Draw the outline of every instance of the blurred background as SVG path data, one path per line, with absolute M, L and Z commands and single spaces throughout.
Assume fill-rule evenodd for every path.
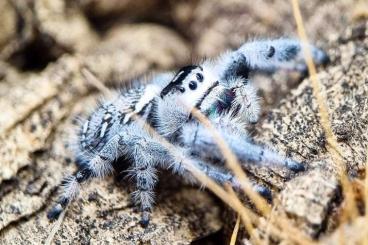
M 225 49 L 237 47 L 246 40 L 286 36 L 296 36 L 296 28 L 290 1 L 279 0 L 244 1 L 240 0 L 191 0 L 187 1 L 161 0 L 41 0 L 37 1 L 27 0 L 0 0 L 0 8 L 2 12 L 0 19 L 0 48 L 1 60 L 21 71 L 40 71 L 64 54 L 87 53 L 110 35 L 114 30 L 126 26 L 142 27 L 151 26 L 145 32 L 155 32 L 158 27 L 172 32 L 188 49 L 189 58 L 213 57 Z M 328 40 L 336 40 L 340 32 L 350 23 L 364 17 L 366 5 L 365 1 L 349 0 L 300 1 L 301 7 L 309 38 L 315 43 L 322 45 Z M 132 38 L 130 46 L 151 45 L 153 49 L 158 41 L 152 38 L 145 45 L 141 40 Z
M 104 82 L 117 84 L 156 70 L 174 69 L 182 65 L 213 57 L 225 50 L 237 48 L 245 41 L 259 38 L 296 37 L 296 28 L 290 2 L 285 0 L 246 1 L 240 0 L 191 0 L 187 1 L 161 0 L 40 0 L 0 0 L 1 13 L 0 20 L 0 78 L 13 71 L 19 74 L 39 73 L 64 55 L 85 56 L 96 54 L 116 57 L 109 61 L 81 58 L 98 77 L 101 72 L 106 74 L 100 78 Z M 312 0 L 310 1 L 301 1 L 301 9 L 309 37 L 312 43 L 324 48 L 330 43 L 338 42 L 339 34 L 350 24 L 366 17 L 366 2 L 358 0 Z M 273 82 L 257 80 L 266 105 L 271 105 L 297 83 L 297 79 L 287 79 L 278 76 Z M 124 56 L 128 49 L 133 55 L 139 53 L 139 57 Z M 103 71 L 94 71 L 99 66 L 104 66 Z
M 0 19 L 0 79 L 10 74 L 39 73 L 64 55 L 71 55 L 82 57 L 82 62 L 104 82 L 119 86 L 123 82 L 153 71 L 174 69 L 182 65 L 197 62 L 204 58 L 214 57 L 225 50 L 237 48 L 246 41 L 264 38 L 285 37 L 296 37 L 296 27 L 290 1 L 280 0 L 265 0 L 255 1 L 231 0 L 96 0 L 0 0 L 0 8 L 2 12 Z M 327 43 L 338 43 L 342 31 L 350 24 L 360 21 L 366 17 L 367 2 L 362 0 L 312 0 L 299 2 L 310 42 L 322 48 L 327 48 Z M 292 79 L 281 76 L 274 79 L 272 83 L 256 79 L 256 85 L 261 88 L 261 93 L 266 106 L 273 104 L 288 91 L 297 84 L 298 79 Z M 97 53 L 100 60 L 84 58 Z M 106 60 L 100 56 L 115 57 Z M 126 56 L 126 52 L 135 54 Z

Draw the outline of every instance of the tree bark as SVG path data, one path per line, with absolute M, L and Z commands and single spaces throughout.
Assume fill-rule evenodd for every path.
M 307 170 L 294 176 L 288 172 L 277 168 L 261 168 L 252 166 L 248 169 L 250 176 L 278 191 L 282 190 L 276 197 L 273 217 L 287 217 L 291 224 L 301 230 L 310 237 L 316 238 L 329 235 L 339 224 L 341 217 L 341 207 L 345 205 L 338 176 L 339 170 L 338 163 L 334 162 L 331 153 L 327 151 L 325 134 L 321 125 L 316 101 L 312 93 L 311 81 L 306 79 L 273 109 L 268 114 L 258 129 L 257 140 L 276 149 L 284 154 L 305 164 Z M 365 165 L 367 160 L 368 138 L 368 61 L 367 57 L 368 45 L 367 22 L 355 26 L 347 28 L 346 32 L 341 35 L 338 43 L 330 43 L 329 53 L 332 61 L 329 66 L 318 73 L 318 79 L 322 85 L 321 92 L 325 98 L 328 108 L 330 123 L 341 150 L 343 160 L 352 183 L 358 205 L 365 205 L 361 197 L 363 186 L 357 182 L 364 177 Z M 353 234 L 352 228 L 346 228 L 347 242 Z M 261 226 L 258 231 L 264 235 L 266 228 Z M 238 240 L 247 239 L 248 235 L 243 233 Z M 337 239 L 338 233 L 325 241 Z M 362 222 L 357 220 L 358 225 Z

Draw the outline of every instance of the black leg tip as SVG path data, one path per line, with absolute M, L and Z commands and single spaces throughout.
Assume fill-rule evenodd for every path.
M 87 167 L 88 165 L 88 161 L 87 161 L 81 157 L 79 156 L 75 159 L 75 163 L 76 163 L 78 167 L 82 169 Z
M 259 194 L 269 202 L 271 203 L 273 198 L 272 197 L 272 193 L 269 188 L 262 186 L 258 186 L 256 190 Z
M 140 223 L 143 228 L 146 228 L 149 224 L 150 219 L 150 215 L 149 211 L 143 211 L 142 216 Z
M 253 125 L 257 124 L 258 123 L 258 119 L 254 120 L 250 120 L 249 123 Z
M 330 57 L 325 53 L 324 52 L 321 58 L 320 63 L 320 64 L 324 66 L 325 66 L 331 62 Z
M 47 214 L 47 218 L 51 221 L 52 221 L 58 218 L 61 213 L 63 210 L 62 206 L 60 205 L 62 204 L 58 204 L 54 206 Z
M 149 224 L 149 219 L 144 219 L 142 218 L 140 222 L 140 223 L 143 228 L 147 228 Z
M 299 73 L 301 78 L 307 77 L 309 74 L 308 68 L 307 64 L 303 61 L 303 62 L 296 63 L 294 67 L 294 70 Z
M 297 173 L 298 172 L 302 172 L 306 170 L 304 165 L 300 163 L 292 161 L 288 161 L 286 165 L 288 169 L 292 171 Z
M 320 49 L 316 49 L 314 52 L 313 57 L 314 55 L 314 62 L 318 65 L 320 65 L 325 66 L 331 62 L 330 58 L 326 52 Z

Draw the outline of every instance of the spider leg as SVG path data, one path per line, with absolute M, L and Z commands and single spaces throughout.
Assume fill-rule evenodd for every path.
M 241 185 L 234 175 L 228 171 L 224 169 L 207 162 L 189 156 L 188 151 L 183 148 L 177 147 L 176 149 L 183 154 L 180 156 L 172 156 L 173 161 L 171 161 L 168 167 L 172 169 L 174 173 L 176 173 L 182 176 L 186 179 L 192 182 L 197 184 L 201 184 L 194 177 L 191 172 L 187 169 L 183 163 L 184 159 L 190 162 L 187 162 L 197 169 L 216 182 L 221 185 L 228 183 L 229 184 L 236 189 L 240 189 Z M 255 183 L 251 183 L 253 189 L 269 201 L 273 200 L 272 199 L 272 194 L 270 190 L 266 187 Z
M 149 223 L 151 210 L 154 203 L 154 188 L 157 181 L 156 170 L 148 161 L 136 161 L 133 168 L 130 170 L 136 184 L 136 190 L 132 194 L 132 200 L 136 206 L 140 206 L 141 216 L 141 225 L 145 228 Z
M 154 154 L 150 151 L 154 151 L 157 146 L 153 146 L 154 142 L 150 139 L 145 137 L 140 139 L 146 143 L 142 145 L 135 146 L 133 160 L 134 162 L 133 167 L 128 170 L 130 175 L 135 183 L 135 191 L 131 195 L 133 201 L 136 206 L 140 207 L 141 217 L 140 223 L 144 227 L 148 226 L 150 219 L 150 215 L 154 202 L 155 193 L 154 192 L 154 188 L 157 182 L 156 167 L 157 159 L 156 161 L 154 156 L 158 153 Z
M 154 188 L 157 182 L 156 167 L 159 165 L 164 168 L 170 168 L 173 172 L 178 174 L 193 182 L 196 182 L 194 178 L 179 159 L 188 159 L 185 149 L 176 146 L 171 152 L 161 141 L 143 130 L 139 130 L 139 127 L 132 126 L 130 132 L 135 136 L 131 138 L 127 137 L 124 140 L 126 145 L 132 145 L 127 153 L 133 161 L 133 167 L 128 170 L 128 175 L 130 175 L 135 182 L 136 186 L 136 190 L 132 194 L 132 199 L 135 205 L 140 207 L 141 215 L 141 223 L 144 228 L 149 224 L 151 211 L 154 201 Z M 229 183 L 236 188 L 239 188 L 239 184 L 233 175 L 225 171 L 200 161 L 193 161 L 193 163 L 197 168 L 205 173 L 209 177 L 213 179 L 220 184 Z M 254 188 L 262 194 L 268 199 L 271 199 L 271 192 L 265 187 L 254 185 Z
M 304 59 L 301 42 L 294 39 L 280 38 L 273 40 L 264 40 L 254 41 L 243 44 L 240 48 L 235 51 L 226 53 L 219 57 L 214 63 L 212 61 L 204 64 L 216 72 L 222 78 L 226 80 L 235 77 L 239 77 L 248 78 L 249 72 L 261 72 L 272 73 L 279 69 L 294 70 L 306 73 L 307 69 Z M 306 45 L 310 48 L 314 62 L 318 65 L 329 63 L 329 56 L 323 51 L 310 44 Z
M 254 163 L 264 165 L 272 165 L 285 167 L 293 171 L 297 172 L 305 170 L 303 164 L 284 157 L 277 153 L 265 147 L 251 143 L 245 133 L 242 133 L 238 126 L 236 129 L 229 126 L 218 123 L 214 125 L 232 151 L 237 157 L 241 163 Z M 224 162 L 225 158 L 219 149 L 210 131 L 202 125 L 198 123 L 192 123 L 184 126 L 181 140 L 185 146 L 190 147 L 192 154 L 204 157 L 208 157 L 208 153 L 211 153 L 210 157 L 216 161 Z
M 135 190 L 132 194 L 132 200 L 136 206 L 140 207 L 141 219 L 140 223 L 144 227 L 148 226 L 150 219 L 150 215 L 154 202 L 155 194 L 154 189 L 157 182 L 156 167 L 159 164 L 167 158 L 167 151 L 158 140 L 155 140 L 150 133 L 137 124 L 131 124 L 124 134 L 124 144 L 129 146 L 125 148 L 125 154 L 132 162 L 132 167 L 128 169 L 128 174 L 135 183 Z
M 129 175 L 132 176 L 136 184 L 136 190 L 132 194 L 134 203 L 139 206 L 142 213 L 141 222 L 142 226 L 146 227 L 149 223 L 150 219 L 150 214 L 154 201 L 154 188 L 157 182 L 156 167 L 159 166 L 163 168 L 167 168 L 193 182 L 196 182 L 188 169 L 182 163 L 183 159 L 192 159 L 192 163 L 196 167 L 205 174 L 220 184 L 229 183 L 235 188 L 239 188 L 240 184 L 232 174 L 220 168 L 196 159 L 191 158 L 186 150 L 179 146 L 169 149 L 158 139 L 136 125 L 132 125 L 129 131 L 132 137 L 124 137 L 125 144 L 130 145 L 126 153 L 134 162 L 133 166 L 129 171 Z M 271 192 L 268 188 L 256 184 L 252 184 L 253 188 L 268 200 L 272 200 Z
M 119 143 L 120 135 L 116 135 L 108 142 L 106 144 L 100 151 L 96 153 L 94 157 L 79 170 L 74 174 L 66 177 L 62 183 L 63 190 L 57 202 L 49 212 L 48 211 L 47 217 L 51 220 L 56 219 L 60 214 L 67 206 L 70 202 L 78 196 L 81 184 L 95 177 L 103 177 L 109 174 L 113 170 L 112 163 L 116 159 L 120 156 L 120 152 L 118 149 L 120 145 Z

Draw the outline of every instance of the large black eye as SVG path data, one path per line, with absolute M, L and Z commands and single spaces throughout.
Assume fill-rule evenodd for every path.
M 179 87 L 179 91 L 182 93 L 186 92 L 185 91 L 185 88 L 183 87 Z
M 197 83 L 194 81 L 190 81 L 189 83 L 189 87 L 191 90 L 195 90 L 197 87 Z
M 196 76 L 197 80 L 200 82 L 204 81 L 203 80 L 203 75 L 201 73 L 197 73 Z

